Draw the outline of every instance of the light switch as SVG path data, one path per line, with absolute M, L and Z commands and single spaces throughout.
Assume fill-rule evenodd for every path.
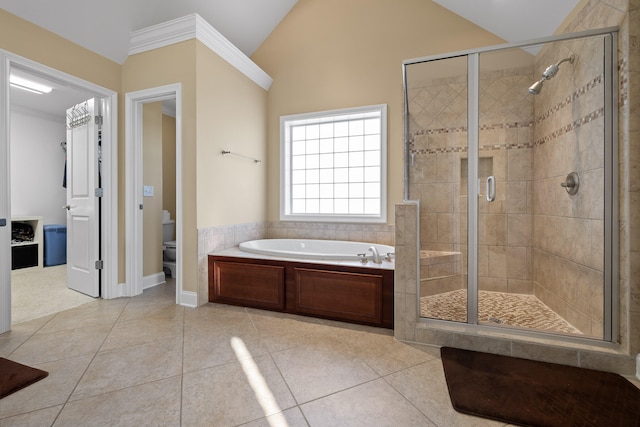
M 146 197 L 152 197 L 154 192 L 154 187 L 152 186 L 144 186 L 143 189 L 143 196 Z

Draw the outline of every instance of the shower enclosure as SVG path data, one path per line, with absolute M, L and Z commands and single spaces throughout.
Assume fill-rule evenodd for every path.
M 418 311 L 425 321 L 444 321 L 574 336 L 608 341 L 615 339 L 617 268 L 616 194 L 617 190 L 616 101 L 617 87 L 616 32 L 606 29 L 405 61 L 403 65 L 405 94 L 405 199 L 420 202 L 420 243 Z

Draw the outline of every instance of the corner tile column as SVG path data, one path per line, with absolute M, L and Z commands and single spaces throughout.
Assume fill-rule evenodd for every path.
M 394 288 L 394 335 L 396 339 L 404 341 L 416 341 L 417 306 L 418 302 L 417 293 L 419 277 L 419 201 L 409 201 L 395 206 L 395 265 Z

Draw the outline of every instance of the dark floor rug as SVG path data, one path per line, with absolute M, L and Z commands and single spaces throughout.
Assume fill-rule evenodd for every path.
M 48 376 L 48 372 L 35 368 L 34 368 L 0 357 L 0 399 L 40 380 Z
M 453 406 L 459 412 L 524 426 L 604 426 L 608 427 L 621 426 L 627 427 L 640 426 L 640 390 L 622 376 L 616 374 L 580 368 L 458 349 L 442 347 L 441 354 L 447 385 Z

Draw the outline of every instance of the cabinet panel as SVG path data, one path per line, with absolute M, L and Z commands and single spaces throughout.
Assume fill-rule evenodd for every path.
M 11 260 L 11 269 L 14 270 L 18 269 L 38 266 L 38 244 L 32 244 L 13 245 L 11 248 L 12 257 Z
M 273 259 L 257 259 L 220 255 L 208 255 L 209 301 L 278 311 L 388 328 L 393 328 L 394 321 L 393 302 L 393 286 L 394 274 L 393 270 L 341 265 L 315 264 Z
M 12 241 L 11 245 L 12 253 L 12 270 L 16 269 L 36 266 L 43 267 L 43 221 L 41 216 L 26 216 L 22 217 L 11 217 L 12 229 Z M 33 230 L 33 241 L 24 241 L 13 242 L 13 223 L 21 223 L 29 225 Z
M 285 293 L 284 288 L 284 267 L 231 262 L 215 261 L 213 265 L 213 302 L 237 304 L 260 308 L 284 310 Z
M 381 276 L 355 273 L 337 272 L 300 268 L 295 268 L 296 302 L 296 312 L 348 320 L 379 324 L 382 322 L 382 285 L 383 281 Z

